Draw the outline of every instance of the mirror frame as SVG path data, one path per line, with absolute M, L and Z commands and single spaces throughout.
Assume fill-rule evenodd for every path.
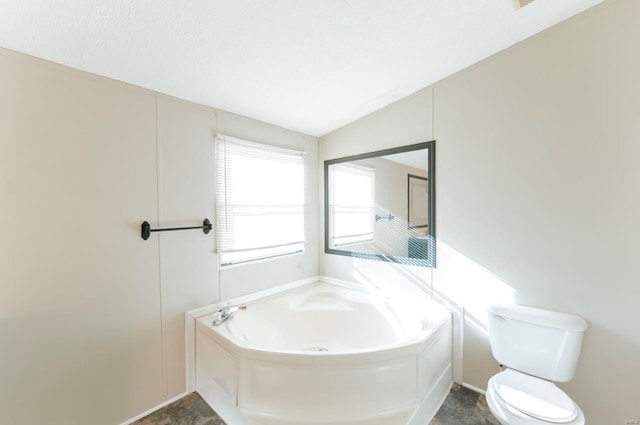
M 324 237 L 325 253 L 360 258 L 377 260 L 403 264 L 417 265 L 425 267 L 436 268 L 436 226 L 435 213 L 436 209 L 435 196 L 436 192 L 435 179 L 435 140 L 431 141 L 371 152 L 334 159 L 324 161 Z M 408 257 L 387 256 L 379 254 L 358 252 L 330 248 L 329 242 L 330 238 L 329 231 L 329 166 L 336 164 L 407 152 L 426 149 L 428 153 L 427 175 L 428 183 L 428 200 L 429 204 L 428 219 L 429 227 L 427 235 L 428 251 L 431 255 L 424 259 L 424 264 L 416 264 L 416 260 Z

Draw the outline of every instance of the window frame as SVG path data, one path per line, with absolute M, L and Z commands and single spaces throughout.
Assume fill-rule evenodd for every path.
M 375 169 L 354 164 L 340 163 L 331 169 L 329 177 L 330 182 L 329 186 L 334 189 L 329 192 L 330 213 L 334 219 L 330 221 L 333 226 L 330 240 L 331 248 L 338 249 L 349 246 L 372 242 L 374 237 L 375 223 Z M 335 200 L 336 193 L 334 188 L 337 186 L 336 175 L 339 172 L 364 177 L 368 179 L 368 189 L 370 200 L 370 205 L 347 205 L 337 204 Z M 336 235 L 335 227 L 337 226 L 338 221 L 337 217 L 341 214 L 350 214 L 349 209 L 354 210 L 360 209 L 363 213 L 368 213 L 369 216 L 367 221 L 370 228 L 368 232 L 352 234 Z M 340 168 L 347 169 L 341 172 Z M 350 212 L 356 215 L 357 212 Z M 345 210 L 340 213 L 340 209 Z M 342 243 L 337 241 L 342 239 Z
M 306 235 L 306 213 L 307 209 L 306 190 L 306 164 L 304 151 L 294 150 L 237 138 L 217 133 L 215 137 L 215 172 L 216 176 L 215 193 L 215 209 L 216 213 L 215 222 L 215 251 L 218 257 L 218 269 L 224 269 L 294 255 L 299 255 L 305 253 Z M 297 193 L 295 197 L 301 197 L 300 204 L 296 203 L 292 205 L 270 204 L 245 204 L 240 206 L 227 199 L 227 195 L 234 191 L 228 186 L 234 182 L 228 179 L 234 172 L 243 174 L 245 170 L 235 170 L 227 165 L 232 154 L 242 156 L 242 150 L 247 152 L 246 158 L 254 157 L 273 162 L 275 167 L 279 159 L 281 163 L 283 158 L 295 166 L 299 165 L 301 169 L 295 175 L 300 186 L 301 193 Z M 283 243 L 263 244 L 259 246 L 232 247 L 238 233 L 228 229 L 229 222 L 243 215 L 237 211 L 253 207 L 266 211 L 262 214 L 254 212 L 255 216 L 263 219 L 270 214 L 282 216 L 288 214 L 295 215 L 301 222 L 296 230 L 301 237 Z M 232 152 L 228 153 L 228 148 L 231 143 L 235 145 Z M 236 213 L 230 216 L 229 211 L 235 209 Z M 251 213 L 244 217 L 252 217 Z

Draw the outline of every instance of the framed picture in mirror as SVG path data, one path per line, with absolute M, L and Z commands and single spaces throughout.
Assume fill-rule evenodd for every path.
M 407 222 L 410 229 L 428 229 L 428 178 L 410 174 L 408 174 L 407 184 L 408 214 Z

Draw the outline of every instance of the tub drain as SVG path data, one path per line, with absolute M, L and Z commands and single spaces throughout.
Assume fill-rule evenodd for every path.
M 316 346 L 317 347 L 313 347 L 303 348 L 302 351 L 312 351 L 321 352 L 325 352 L 329 351 L 328 348 L 324 347 Z

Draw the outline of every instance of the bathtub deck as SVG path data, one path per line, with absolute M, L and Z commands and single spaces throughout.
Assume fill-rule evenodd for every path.
M 429 425 L 500 425 L 489 411 L 484 396 L 462 386 L 454 384 L 447 398 L 434 419 Z M 226 425 L 196 392 L 185 397 L 131 424 L 132 425 Z

